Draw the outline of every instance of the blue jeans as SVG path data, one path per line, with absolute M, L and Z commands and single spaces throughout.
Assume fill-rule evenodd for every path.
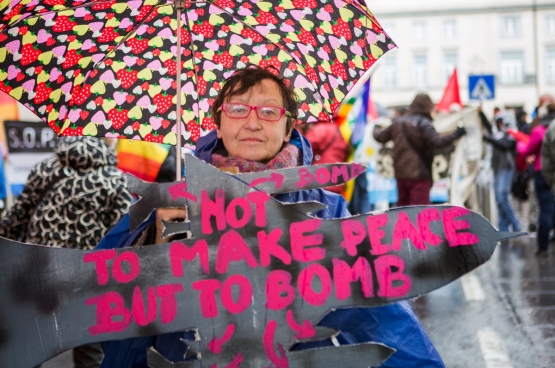
M 509 194 L 511 189 L 514 170 L 506 170 L 498 173 L 494 173 L 494 187 L 495 199 L 497 204 L 499 220 L 499 231 L 509 231 L 509 225 L 512 225 L 512 231 L 520 231 L 521 227 L 517 219 L 513 208 L 509 200 Z
M 539 207 L 538 230 L 537 242 L 539 250 L 547 250 L 549 246 L 549 233 L 553 226 L 555 213 L 555 197 L 549 186 L 546 182 L 541 172 L 535 172 L 534 179 L 535 190 L 538 201 Z

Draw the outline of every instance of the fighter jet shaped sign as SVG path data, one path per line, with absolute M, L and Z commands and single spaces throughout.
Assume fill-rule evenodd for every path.
M 339 365 L 354 367 L 378 366 L 395 351 L 377 342 L 310 350 L 289 350 L 297 342 L 329 338 L 335 333 L 317 325 L 323 317 L 339 308 L 379 306 L 427 293 L 456 279 L 487 261 L 492 254 L 498 241 L 516 235 L 497 232 L 483 217 L 464 208 L 449 206 L 430 206 L 399 208 L 383 213 L 373 213 L 326 221 L 313 215 L 325 207 L 318 202 L 282 203 L 271 195 L 343 183 L 365 170 L 358 164 L 324 165 L 237 175 L 227 174 L 189 155 L 186 161 L 187 182 L 152 184 L 130 179 L 129 187 L 141 197 L 130 212 L 132 229 L 141 224 L 155 208 L 185 206 L 189 215 L 185 222 L 167 224 L 169 233 L 187 233 L 189 238 L 159 245 L 92 251 L 52 248 L 0 239 L 0 367 L 32 367 L 74 346 L 94 342 L 191 330 L 196 341 L 186 341 L 188 361 L 170 363 L 153 349 L 148 352 L 150 367 L 335 367 Z

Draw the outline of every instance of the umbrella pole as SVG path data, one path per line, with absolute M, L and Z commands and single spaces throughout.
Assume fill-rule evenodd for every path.
M 181 75 L 182 71 L 181 64 L 181 15 L 184 10 L 184 0 L 177 0 L 173 2 L 177 13 L 177 68 L 176 89 L 177 93 L 176 98 L 176 113 L 177 115 L 176 120 L 177 124 L 176 129 L 176 181 L 181 181 L 182 177 L 181 161 L 182 159 L 182 136 L 181 127 L 182 119 L 181 96 Z

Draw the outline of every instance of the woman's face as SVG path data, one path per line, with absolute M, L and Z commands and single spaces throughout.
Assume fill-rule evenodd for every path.
M 222 110 L 220 126 L 217 131 L 218 138 L 222 139 L 229 156 L 265 163 L 274 158 L 281 148 L 284 142 L 289 142 L 291 133 L 286 131 L 287 116 L 283 115 L 278 121 L 268 121 L 259 119 L 256 112 L 252 110 L 247 118 L 236 119 L 228 118 Z M 270 79 L 265 79 L 254 86 L 244 94 L 233 96 L 224 103 L 239 103 L 252 106 L 271 106 L 284 107 L 278 84 Z

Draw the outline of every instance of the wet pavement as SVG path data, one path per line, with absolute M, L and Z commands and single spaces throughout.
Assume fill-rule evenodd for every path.
M 555 367 L 555 255 L 553 242 L 547 259 L 535 257 L 536 239 L 529 236 L 506 241 L 498 247 L 490 261 L 470 274 L 442 288 L 411 302 L 448 368 L 468 367 L 479 368 Z

